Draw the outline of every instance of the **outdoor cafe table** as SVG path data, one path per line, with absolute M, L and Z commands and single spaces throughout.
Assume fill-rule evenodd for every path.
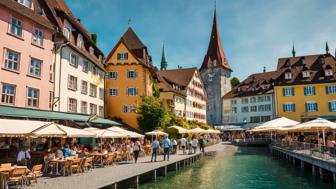
M 54 162 L 56 167 L 55 166 L 56 171 L 56 175 L 60 175 L 59 170 L 59 166 L 62 166 L 63 170 L 63 177 L 65 175 L 64 164 L 67 160 L 68 159 L 54 159 L 49 162 Z
M 9 176 L 9 172 L 16 168 L 24 168 L 26 169 L 26 173 L 28 173 L 31 171 L 26 167 L 28 166 L 14 166 L 10 167 L 0 167 L 0 188 L 7 189 L 8 189 L 8 182 Z
M 103 167 L 103 160 L 104 156 L 107 156 L 109 154 L 100 153 L 97 152 L 92 154 L 94 157 L 99 157 L 100 161 L 100 166 Z

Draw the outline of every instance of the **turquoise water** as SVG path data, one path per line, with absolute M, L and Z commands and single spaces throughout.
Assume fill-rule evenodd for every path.
M 273 158 L 269 153 L 267 149 L 263 148 L 254 148 L 247 147 L 243 148 L 239 148 L 237 152 L 232 156 L 228 155 L 224 152 L 219 154 L 215 157 L 205 158 L 192 166 L 181 171 L 179 173 L 171 172 L 165 177 L 158 177 L 157 181 L 146 183 L 140 186 L 141 189 L 183 189 L 187 188 L 194 189 L 330 189 L 336 189 L 336 185 L 322 181 L 318 176 L 312 176 L 311 171 L 306 168 L 306 170 L 302 170 L 299 166 L 294 167 L 284 160 Z

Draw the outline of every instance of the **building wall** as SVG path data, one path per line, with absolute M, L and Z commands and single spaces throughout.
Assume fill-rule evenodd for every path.
M 160 92 L 160 98 L 168 107 L 171 112 L 180 117 L 185 118 L 186 114 L 185 115 L 186 107 L 186 101 L 184 96 L 176 94 L 177 93 L 171 92 Z
M 223 123 L 222 117 L 223 107 L 222 98 L 225 94 L 231 90 L 230 75 L 231 74 L 229 70 L 226 70 L 222 68 L 215 68 L 211 69 L 205 70 L 201 72 L 202 79 L 206 87 L 207 97 L 208 95 L 207 108 L 207 122 L 210 124 L 219 125 Z
M 336 112 L 330 112 L 329 109 L 328 102 L 336 99 L 336 94 L 326 94 L 326 86 L 331 85 L 336 85 L 335 83 L 328 84 L 326 83 L 324 84 L 301 85 L 283 86 L 275 86 L 276 106 L 277 114 L 280 118 L 282 116 L 298 121 L 302 121 L 302 117 L 308 117 L 327 116 L 329 115 L 336 116 Z M 308 101 L 313 101 L 317 102 L 318 106 L 318 112 L 306 112 L 305 103 Z M 295 112 L 283 112 L 283 103 L 295 103 Z M 316 94 L 311 96 L 304 95 L 304 86 L 315 86 Z M 294 96 L 283 96 L 283 88 L 287 88 L 285 87 L 290 87 L 294 88 Z
M 97 105 L 97 114 L 102 117 L 104 117 L 104 114 L 99 114 L 99 106 L 104 107 L 104 99 L 100 97 L 100 88 L 104 89 L 104 70 L 100 69 L 87 59 L 79 53 L 75 51 L 68 46 L 58 48 L 56 57 L 55 68 L 55 100 L 54 111 L 69 112 L 68 104 L 69 98 L 73 98 L 77 100 L 77 113 L 81 113 L 81 101 L 87 102 L 87 114 L 90 114 L 90 103 Z M 70 90 L 68 87 L 68 80 L 69 74 L 77 78 L 77 90 Z M 75 53 L 79 58 L 77 67 L 70 65 L 70 53 Z M 97 97 L 90 96 L 90 83 L 91 83 L 97 86 Z M 88 82 L 87 94 L 83 94 L 81 89 L 82 85 L 82 80 Z M 89 61 L 88 73 L 83 71 L 83 65 L 84 61 Z M 96 67 L 100 74 L 93 74 L 93 66 Z M 104 92 L 101 96 L 104 97 Z
M 33 21 L 8 10 L 0 5 L 0 61 L 1 65 L 0 74 L 0 88 L 2 89 L 3 83 L 16 85 L 15 100 L 15 106 L 22 107 L 27 107 L 27 87 L 38 88 L 40 92 L 39 97 L 39 104 L 38 109 L 49 110 L 50 92 L 53 92 L 53 84 L 50 80 L 50 74 L 52 74 L 53 52 L 52 31 L 38 24 Z M 19 71 L 15 72 L 4 69 L 5 53 L 5 49 L 9 49 L 20 53 Z M 41 76 L 39 79 L 28 75 L 30 61 L 32 57 L 42 61 Z M 13 16 L 22 21 L 22 38 L 14 36 L 9 33 L 10 30 L 11 20 Z M 32 33 L 34 28 L 37 28 L 43 31 L 43 46 L 39 47 L 32 44 Z M 2 91 L 0 89 L 0 95 Z
M 110 59 L 106 61 L 108 65 L 106 69 L 108 73 L 112 71 L 117 72 L 117 79 L 111 79 L 107 78 L 106 83 L 106 93 L 107 115 L 109 117 L 117 117 L 121 118 L 123 122 L 133 127 L 138 128 L 138 124 L 136 119 L 138 116 L 135 112 L 125 113 L 123 110 L 124 105 L 133 105 L 134 107 L 140 103 L 141 103 L 141 96 L 151 96 L 153 92 L 152 90 L 153 80 L 150 73 L 148 69 L 146 68 L 131 54 L 123 43 L 120 43 L 113 54 Z M 127 96 L 127 87 L 136 87 L 138 91 L 137 96 Z M 137 70 L 137 78 L 127 78 L 127 70 Z M 117 53 L 128 53 L 128 60 L 117 60 Z M 110 96 L 108 91 L 112 88 L 116 88 L 118 91 L 118 96 Z
M 254 126 L 258 123 L 264 122 L 271 119 L 275 118 L 274 98 L 272 94 L 268 94 L 270 95 L 260 95 L 244 97 L 241 97 L 229 99 L 224 99 L 223 102 L 223 106 L 225 107 L 223 111 L 223 120 L 225 124 L 249 124 L 249 126 Z M 264 106 L 265 108 L 265 104 L 266 105 L 270 106 L 270 109 L 266 111 L 267 110 L 260 109 L 259 106 Z M 255 112 L 250 110 L 252 106 L 256 106 L 257 107 L 257 111 Z M 248 107 L 248 112 L 243 112 L 242 109 L 244 107 Z M 248 102 L 246 103 L 243 102 L 243 99 L 248 99 Z M 264 100 L 257 100 L 260 98 L 264 98 Z M 250 99 L 256 99 L 256 101 L 255 102 Z M 257 121 L 257 119 L 260 119 L 260 121 Z M 261 118 L 262 116 L 266 116 L 262 118 Z M 236 112 L 234 110 L 235 108 Z

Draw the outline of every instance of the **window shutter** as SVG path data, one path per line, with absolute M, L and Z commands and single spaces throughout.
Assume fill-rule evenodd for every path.
M 134 88 L 136 89 L 136 97 L 138 94 L 138 88 Z
M 295 92 L 294 88 L 291 88 L 292 96 L 296 95 L 295 94 Z
M 326 94 L 329 94 L 328 87 L 327 85 L 325 88 Z
M 332 112 L 331 102 L 328 102 L 329 112 Z
M 286 112 L 286 104 L 283 104 L 283 111 Z
M 286 96 L 285 92 L 286 88 L 283 88 L 283 96 Z
M 134 76 L 136 79 L 138 75 L 137 70 L 134 70 Z
M 115 72 L 115 79 L 119 78 L 118 77 L 118 72 Z
M 129 95 L 129 88 L 126 88 L 126 93 L 128 97 Z
M 309 104 L 305 103 L 306 112 L 308 112 L 308 105 Z
M 118 89 L 115 89 L 115 93 L 117 97 L 118 95 Z
M 316 109 L 317 112 L 318 110 L 318 105 L 319 104 L 315 103 Z
M 316 94 L 315 91 L 315 87 L 312 87 L 313 91 L 314 96 Z
M 307 89 L 308 88 L 304 87 L 304 94 L 306 97 L 307 93 Z
M 296 107 L 294 103 L 293 105 L 293 112 L 297 111 L 296 110 Z

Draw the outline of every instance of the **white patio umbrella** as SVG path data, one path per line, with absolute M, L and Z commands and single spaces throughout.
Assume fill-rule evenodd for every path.
M 176 129 L 177 130 L 179 134 L 184 134 L 189 132 L 189 130 L 179 126 L 175 125 L 168 127 L 170 129 Z
M 220 134 L 221 132 L 219 130 L 209 129 L 204 131 L 206 131 L 206 133 L 211 134 Z
M 66 137 L 66 135 L 67 133 L 59 128 L 58 124 L 52 123 L 47 125 L 46 125 L 37 129 L 33 131 L 32 132 L 32 136 L 39 137 Z
M 264 123 L 256 127 L 251 130 L 253 132 L 264 132 L 271 131 L 271 132 L 280 128 L 285 127 L 286 127 L 298 124 L 299 122 L 289 119 L 285 117 L 280 117 L 282 118 L 277 118 L 270 121 Z
M 189 129 L 190 133 L 197 134 L 202 134 L 207 133 L 207 131 L 201 128 L 198 127 L 196 128 L 190 130 Z
M 5 119 L 0 119 L 0 136 L 3 137 L 22 137 L 26 136 L 31 135 L 31 133 L 39 128 L 50 125 L 53 123 L 51 122 L 35 121 L 27 120 L 23 120 Z
M 154 130 L 154 131 L 144 133 L 147 135 L 152 136 L 168 136 L 168 134 L 162 131 L 158 130 Z
M 94 133 L 98 138 L 126 138 L 127 136 L 127 135 L 119 133 L 109 130 L 105 129 L 91 128 L 86 128 L 83 130 L 90 132 L 90 133 Z
M 86 131 L 86 130 L 74 128 L 61 125 L 57 125 L 57 127 L 61 130 L 66 133 L 66 137 L 70 137 L 70 138 L 74 137 L 83 138 L 92 138 L 96 137 L 96 134 Z
M 132 131 L 129 131 L 125 129 L 118 127 L 114 126 L 106 129 L 109 130 L 119 133 L 126 135 L 131 138 L 142 138 L 145 136 Z

